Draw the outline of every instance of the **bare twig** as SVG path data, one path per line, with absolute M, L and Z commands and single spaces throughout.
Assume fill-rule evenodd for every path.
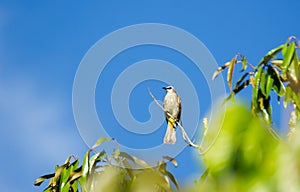
M 202 149 L 201 145 L 194 144 L 189 137 L 186 132 L 184 128 L 179 121 L 172 116 L 169 112 L 165 111 L 163 107 L 157 100 L 152 93 L 148 87 L 148 90 L 150 95 L 153 99 L 156 104 L 166 113 L 173 119 L 174 119 L 179 128 L 181 129 L 183 138 L 184 140 L 187 144 L 188 145 L 192 147 L 196 148 L 200 150 L 200 152 L 203 152 L 203 147 Z

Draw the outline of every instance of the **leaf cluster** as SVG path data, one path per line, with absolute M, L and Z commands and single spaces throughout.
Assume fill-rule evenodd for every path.
M 163 192 L 166 191 L 172 191 L 173 186 L 178 189 L 178 184 L 176 178 L 167 169 L 167 162 L 170 162 L 177 166 L 176 160 L 168 156 L 163 156 L 163 160 L 159 161 L 156 167 L 152 167 L 144 161 L 134 156 L 128 154 L 117 149 L 110 155 L 104 150 L 98 152 L 94 149 L 102 143 L 107 141 L 116 140 L 109 138 L 100 138 L 91 149 L 86 152 L 80 167 L 79 164 L 79 159 L 70 156 L 63 165 L 57 165 L 54 173 L 41 176 L 34 183 L 34 185 L 39 186 L 46 180 L 50 179 L 48 185 L 44 191 L 47 192 L 73 192 L 80 191 L 84 192 L 101 191 L 159 191 Z
M 296 134 L 288 143 L 277 140 L 269 134 L 265 128 L 267 125 L 257 117 L 253 116 L 250 110 L 243 106 L 234 104 L 226 109 L 220 116 L 214 116 L 215 121 L 210 126 L 204 144 L 210 143 L 215 137 L 217 130 L 213 128 L 221 126 L 222 130 L 216 141 L 209 151 L 203 157 L 204 163 L 206 168 L 199 180 L 196 181 L 194 186 L 190 187 L 190 191 L 273 191 L 300 191 L 300 186 L 299 182 L 300 174 L 300 134 Z
M 228 69 L 227 76 L 227 82 L 230 89 L 230 94 L 226 101 L 234 98 L 234 96 L 249 85 L 252 87 L 252 102 L 251 106 L 253 114 L 262 117 L 270 126 L 272 123 L 272 115 L 271 92 L 274 92 L 279 103 L 282 97 L 285 109 L 290 102 L 295 107 L 292 115 L 293 119 L 291 117 L 290 127 L 292 128 L 296 125 L 300 118 L 300 83 L 299 77 L 300 71 L 299 64 L 300 66 L 299 58 L 297 51 L 300 47 L 300 41 L 295 37 L 293 36 L 288 38 L 287 42 L 271 50 L 265 55 L 262 58 L 258 64 L 254 66 L 247 61 L 246 57 L 240 54 L 235 55 L 232 59 L 223 66 L 218 68 L 213 75 L 213 80 L 222 70 Z M 234 70 L 237 64 L 242 64 L 241 72 L 242 74 L 233 87 L 233 76 Z M 246 70 L 247 66 L 251 66 L 251 70 Z

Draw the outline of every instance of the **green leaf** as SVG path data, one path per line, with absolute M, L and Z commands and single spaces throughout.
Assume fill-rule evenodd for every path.
M 292 79 L 293 82 L 298 83 L 299 65 L 298 57 L 295 51 L 294 53 L 293 59 L 292 63 L 288 69 L 287 74 L 288 72 L 288 76 Z
M 285 44 L 279 46 L 278 47 L 271 50 L 262 58 L 258 66 L 259 67 L 264 64 L 267 64 L 276 54 L 282 50 L 285 45 Z
M 257 113 L 258 107 L 258 93 L 259 87 L 261 76 L 262 71 L 264 66 L 262 64 L 258 69 L 255 75 L 254 83 L 253 87 L 252 96 L 252 111 L 255 113 Z
M 89 167 L 90 150 L 88 150 L 85 155 L 83 161 L 82 166 L 81 177 L 79 179 L 80 184 L 83 192 L 87 192 L 88 191 L 87 188 L 87 178 L 89 173 L 89 169 L 90 165 Z
M 61 174 L 60 183 L 59 185 L 60 191 L 66 191 L 68 192 L 69 188 L 68 185 L 66 188 L 67 181 L 69 180 L 70 172 L 72 170 L 68 169 L 65 169 L 67 168 L 63 169 Z
M 87 151 L 84 157 L 82 165 L 82 177 L 85 178 L 86 178 L 89 171 L 89 165 L 90 167 L 89 163 L 90 155 L 90 151 L 91 150 Z
M 66 168 L 68 163 L 66 164 L 64 164 L 58 167 L 58 169 L 57 169 L 53 178 L 53 183 L 52 184 L 56 186 L 59 182 L 60 184 L 61 175 L 64 169 Z
M 270 102 L 270 97 L 266 99 L 264 98 L 263 102 L 264 110 L 263 109 L 264 117 L 265 121 L 270 125 L 272 122 L 272 110 Z
M 105 151 L 101 151 L 103 152 L 97 153 L 90 158 L 89 163 L 89 173 L 91 173 L 92 174 L 96 166 L 96 163 L 102 160 L 107 155 Z
M 107 153 L 103 150 L 104 151 L 101 151 L 96 160 L 96 162 L 98 162 L 102 160 L 106 157 L 107 157 Z
M 230 61 L 228 62 L 227 62 L 222 66 L 217 69 L 214 73 L 212 77 L 212 81 L 213 80 L 217 77 L 219 73 L 225 69 L 230 65 Z
M 284 47 L 284 48 L 282 52 L 283 52 L 283 61 L 282 65 L 283 65 L 282 67 L 283 71 L 281 72 L 285 73 L 286 73 L 286 72 L 290 65 L 292 61 L 293 57 L 295 53 L 295 44 L 293 41 L 290 45 L 286 45 L 286 47 Z
M 79 167 L 79 168 L 73 171 L 70 175 L 69 182 L 72 183 L 76 180 L 80 178 L 81 178 L 82 174 L 82 167 Z
M 242 71 L 246 70 L 247 67 L 247 63 L 246 56 L 242 56 L 241 60 L 242 62 Z
M 177 161 L 172 157 L 168 156 L 163 156 L 163 158 L 169 160 L 173 165 L 177 167 L 178 165 Z
M 227 77 L 228 86 L 229 86 L 231 92 L 232 90 L 232 79 L 233 75 L 234 67 L 236 63 L 236 57 L 235 57 L 230 61 L 229 66 Z
M 160 163 L 159 161 L 158 168 L 159 172 L 168 177 L 173 183 L 177 189 L 178 191 L 179 187 L 178 183 L 175 177 L 168 171 L 166 169 L 167 164 L 165 162 L 161 161 Z
M 283 60 L 272 60 L 271 63 L 277 67 L 281 70 L 282 70 L 282 66 Z
M 273 87 L 272 87 L 279 97 L 280 96 L 284 96 L 285 92 L 285 87 L 281 79 L 278 71 L 273 67 L 269 67 L 269 73 L 272 77 L 273 81 Z
M 125 152 L 120 152 L 119 156 L 123 157 L 135 163 L 136 163 L 134 157 L 133 157 L 127 153 Z
M 260 88 L 264 96 L 265 94 L 266 98 L 268 96 L 266 92 L 268 91 L 266 91 L 267 87 L 267 82 L 266 82 L 268 78 L 268 73 L 267 75 L 264 71 L 261 73 Z
M 179 187 L 178 183 L 176 179 L 173 175 L 173 174 L 166 170 L 165 175 L 172 181 L 178 191 Z
M 201 182 L 199 183 L 204 183 L 205 182 L 207 178 L 209 173 L 209 169 L 207 167 L 206 169 L 201 176 L 199 181 Z
M 292 92 L 292 100 L 293 98 L 295 105 L 296 103 L 297 108 L 300 109 L 300 97 L 296 94 L 298 93 Z
M 283 106 L 284 104 L 284 108 L 287 108 L 287 105 L 290 101 L 291 103 L 292 94 L 292 90 L 290 86 L 288 85 L 286 88 L 285 96 Z
M 124 166 L 126 171 L 131 178 L 134 178 L 134 175 L 133 170 L 130 164 L 127 159 L 123 159 L 122 163 L 123 163 Z
M 266 89 L 265 87 L 266 92 L 265 96 L 268 97 L 269 97 L 270 93 L 274 83 L 274 80 L 272 75 L 268 74 L 267 76 L 266 85 Z
M 53 173 L 51 174 L 47 174 L 40 177 L 35 180 L 34 185 L 36 186 L 40 186 L 44 181 L 53 177 L 54 177 L 55 174 Z
M 112 140 L 111 138 L 102 138 L 98 139 L 94 145 L 92 146 L 92 150 L 93 149 L 99 146 L 101 143 Z

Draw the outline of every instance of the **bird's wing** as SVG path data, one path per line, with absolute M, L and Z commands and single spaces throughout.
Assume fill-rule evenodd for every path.
M 181 100 L 179 96 L 177 96 L 177 99 L 179 111 L 176 118 L 177 118 L 178 123 L 179 122 L 181 118 L 181 111 L 182 109 Z

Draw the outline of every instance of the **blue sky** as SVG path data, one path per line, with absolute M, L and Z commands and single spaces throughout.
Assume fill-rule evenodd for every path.
M 51 172 L 56 164 L 61 164 L 71 154 L 82 157 L 87 148 L 79 133 L 74 120 L 72 108 L 72 93 L 73 81 L 78 67 L 83 57 L 93 44 L 106 35 L 120 28 L 135 24 L 148 23 L 162 23 L 175 26 L 184 29 L 202 41 L 210 51 L 220 66 L 238 52 L 246 55 L 251 63 L 256 63 L 269 50 L 285 41 L 291 34 L 300 37 L 300 28 L 298 22 L 300 15 L 300 4 L 297 0 L 279 1 L 260 1 L 244 2 L 231 0 L 222 2 L 211 1 L 203 2 L 194 0 L 189 2 L 177 1 L 130 1 L 126 2 L 116 1 L 88 1 L 84 3 L 71 1 L 33 1 L 1 0 L 0 5 L 0 131 L 1 157 L 0 162 L 2 169 L 0 176 L 0 188 L 4 191 L 41 191 L 32 185 L 35 178 L 43 174 Z M 187 147 L 177 158 L 180 167 L 170 169 L 183 184 L 190 178 L 196 179 L 201 171 L 200 161 L 195 158 L 194 150 Z M 146 121 L 150 116 L 145 110 L 147 102 L 151 102 L 151 98 L 143 92 L 143 87 L 148 87 L 147 83 L 137 86 L 132 94 L 132 98 L 140 98 L 137 104 L 130 100 L 132 114 L 141 121 Z M 137 51 L 143 54 L 135 57 L 134 49 L 127 57 L 125 53 L 119 57 L 134 61 L 141 59 L 165 59 L 174 62 L 189 62 L 180 56 L 171 57 L 176 53 L 163 53 L 159 50 L 147 47 L 143 50 Z M 111 85 L 114 79 L 110 77 L 109 72 L 116 73 L 112 68 L 107 68 L 107 72 L 102 78 L 106 78 L 108 83 L 104 85 L 99 82 L 96 92 L 96 98 L 100 93 L 100 89 L 106 90 L 105 86 Z M 163 98 L 164 93 L 161 89 L 162 82 L 150 82 L 151 87 L 157 85 L 158 89 L 153 91 L 159 99 Z M 206 99 L 202 97 L 200 114 L 202 118 L 209 109 Z M 98 116 L 109 121 L 114 119 L 108 113 Z M 204 86 L 199 76 L 197 87 L 199 93 Z M 147 141 L 159 145 L 162 138 Z M 102 112 L 101 103 L 96 102 L 98 112 Z M 192 73 L 194 68 L 185 67 L 186 73 Z M 165 130 L 159 130 L 157 134 L 163 136 Z M 126 144 L 136 146 L 134 140 Z M 119 141 L 127 140 L 120 135 Z

